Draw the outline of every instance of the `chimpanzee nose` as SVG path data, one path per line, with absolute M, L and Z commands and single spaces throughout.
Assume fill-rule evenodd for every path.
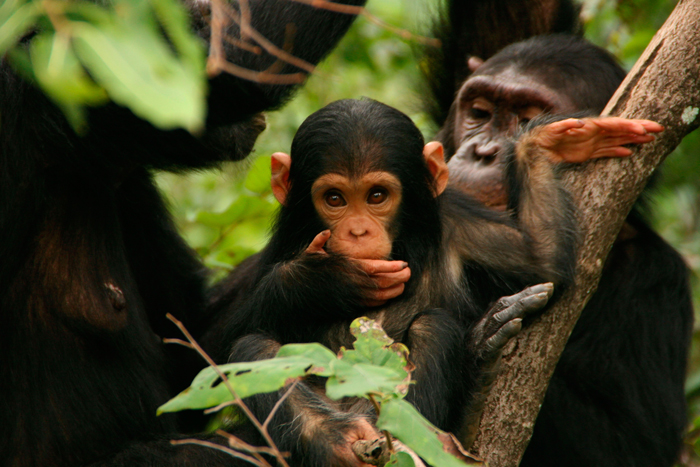
M 501 145 L 494 141 L 489 141 L 484 144 L 476 145 L 474 152 L 474 156 L 476 160 L 484 163 L 488 164 L 495 161 L 497 155 L 501 149 Z
M 361 226 L 355 226 L 350 229 L 350 233 L 354 236 L 356 237 L 360 237 L 366 234 L 367 234 L 367 229 Z

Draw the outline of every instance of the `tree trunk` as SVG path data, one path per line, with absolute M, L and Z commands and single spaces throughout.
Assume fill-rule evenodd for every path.
M 700 126 L 700 0 L 681 0 L 672 14 L 656 35 L 605 109 L 603 114 L 654 120 L 665 126 L 665 130 L 654 142 L 643 146 L 631 158 L 593 161 L 571 171 L 566 181 L 574 194 L 580 210 L 579 215 L 583 233 L 577 261 L 576 282 L 552 309 L 532 323 L 506 351 L 499 376 L 489 397 L 476 440 L 471 450 L 488 461 L 490 467 L 517 466 L 527 445 L 550 378 L 561 353 L 581 311 L 596 288 L 605 259 L 626 216 L 654 170 L 687 134 Z

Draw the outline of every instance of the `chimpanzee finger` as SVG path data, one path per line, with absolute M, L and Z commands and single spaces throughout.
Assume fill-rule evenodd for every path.
M 605 148 L 597 150 L 592 154 L 591 153 L 590 159 L 607 158 L 612 158 L 627 157 L 633 154 L 633 152 L 631 149 L 622 147 L 614 147 L 612 148 Z
M 484 329 L 484 337 L 488 338 L 493 335 L 498 333 L 498 330 L 510 322 L 515 319 L 521 319 L 528 313 L 541 309 L 546 304 L 550 297 L 550 295 L 546 290 L 535 294 L 525 296 L 514 303 L 499 311 L 490 315 Z
M 619 117 L 602 117 L 589 120 L 600 129 L 613 134 L 624 134 L 629 133 L 642 135 L 649 133 L 656 133 L 663 131 L 664 127 L 655 122 L 646 120 L 627 119 Z
M 377 306 L 382 304 L 388 300 L 395 298 L 402 294 L 405 288 L 405 284 L 401 283 L 388 288 L 380 289 L 367 289 L 366 300 L 367 304 L 372 303 L 371 307 L 372 306 Z
M 549 134 L 554 135 L 563 134 L 570 130 L 584 127 L 586 123 L 584 119 L 579 119 L 571 118 L 551 123 L 545 126 L 543 130 Z
M 376 284 L 379 289 L 385 289 L 396 285 L 402 283 L 406 283 L 410 279 L 411 275 L 411 270 L 407 267 L 398 272 L 388 273 L 382 273 L 376 274 L 371 276 L 372 281 Z
M 653 141 L 657 138 L 653 135 L 648 134 L 644 135 L 625 134 L 627 135 L 610 135 L 603 138 L 597 143 L 598 146 L 613 147 L 622 146 L 628 144 L 641 144 Z
M 370 259 L 352 259 L 356 261 L 362 270 L 369 275 L 373 275 L 381 273 L 391 273 L 401 271 L 409 266 L 405 261 L 368 260 Z
M 510 296 L 501 297 L 491 308 L 488 312 L 488 314 L 493 315 L 521 301 L 526 297 L 542 293 L 546 293 L 548 298 L 552 295 L 554 288 L 553 283 L 549 282 L 535 285 L 522 290 L 522 291 Z
M 331 235 L 331 230 L 324 230 L 317 235 L 312 241 L 305 251 L 306 253 L 313 254 L 323 254 L 327 253 L 323 249 L 327 241 Z
M 494 357 L 498 356 L 507 343 L 521 331 L 522 327 L 522 318 L 516 318 L 506 323 L 506 324 L 499 328 L 497 332 L 485 341 L 482 351 L 483 351 L 482 356 L 490 355 Z

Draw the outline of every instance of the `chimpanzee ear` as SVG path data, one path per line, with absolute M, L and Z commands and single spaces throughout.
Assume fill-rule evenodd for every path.
M 291 157 L 284 153 L 278 152 L 271 155 L 271 188 L 274 195 L 281 205 L 285 205 L 290 186 L 289 181 L 289 173 L 291 165 Z
M 434 179 L 435 191 L 434 195 L 437 197 L 445 190 L 449 179 L 449 171 L 447 165 L 444 160 L 444 155 L 443 146 L 440 142 L 432 141 L 425 145 L 423 152 L 428 167 Z
M 484 62 L 484 60 L 480 58 L 475 56 L 472 56 L 468 58 L 467 64 L 471 72 L 474 73 Z

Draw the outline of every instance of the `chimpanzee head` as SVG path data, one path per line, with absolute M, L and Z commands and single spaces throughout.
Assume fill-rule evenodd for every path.
M 295 252 L 305 248 L 318 233 L 325 229 L 331 229 L 331 236 L 326 245 L 328 250 L 354 258 L 371 259 L 408 259 L 413 253 L 420 254 L 424 243 L 439 242 L 438 197 L 446 186 L 448 176 L 441 143 L 433 142 L 425 145 L 420 131 L 406 115 L 391 107 L 370 99 L 336 101 L 313 114 L 300 127 L 292 143 L 291 155 L 275 153 L 272 162 L 272 189 L 282 206 L 275 235 L 283 235 L 287 245 L 294 245 Z
M 488 205 L 499 207 L 505 206 L 502 151 L 508 138 L 512 137 L 519 128 L 535 117 L 545 113 L 558 114 L 599 114 L 624 78 L 625 73 L 608 52 L 577 36 L 561 35 L 538 36 L 509 46 L 485 62 L 469 60 L 474 72 L 464 83 L 458 93 L 449 119 L 442 131 L 449 163 L 451 181 L 462 190 L 475 196 Z

